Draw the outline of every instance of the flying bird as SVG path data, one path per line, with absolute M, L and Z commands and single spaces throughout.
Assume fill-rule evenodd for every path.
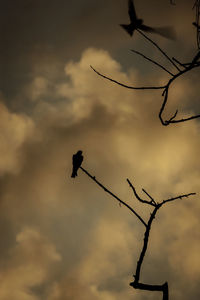
M 130 19 L 130 24 L 120 24 L 121 27 L 131 36 L 132 36 L 135 30 L 139 29 L 143 31 L 153 33 L 158 34 L 164 37 L 171 39 L 175 39 L 175 32 L 173 28 L 171 27 L 159 27 L 155 28 L 147 26 L 143 24 L 143 19 L 141 19 L 137 18 L 133 0 L 129 0 L 128 3 L 128 11 Z
M 77 152 L 77 153 L 73 155 L 72 160 L 73 168 L 71 177 L 74 178 L 77 176 L 77 172 L 82 163 L 83 159 L 82 151 L 80 150 L 78 151 Z

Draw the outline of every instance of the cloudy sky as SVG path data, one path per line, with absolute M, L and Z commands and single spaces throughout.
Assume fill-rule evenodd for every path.
M 83 167 L 136 210 L 147 221 L 151 211 L 148 207 L 137 202 L 125 178 L 130 179 L 141 196 L 143 187 L 158 201 L 185 193 L 196 192 L 196 196 L 170 203 L 161 209 L 153 223 L 148 250 L 141 273 L 141 282 L 159 284 L 169 281 L 170 300 L 199 299 L 200 259 L 200 222 L 199 218 L 200 208 L 199 194 L 200 170 L 199 154 L 200 142 L 200 124 L 198 120 L 164 127 L 159 123 L 158 114 L 162 100 L 161 91 L 138 91 L 125 89 L 101 78 L 91 70 L 90 65 L 105 74 L 128 85 L 162 85 L 170 77 L 167 73 L 130 51 L 134 49 L 140 51 L 161 63 L 171 71 L 175 72 L 174 67 L 149 43 L 137 33 L 131 38 L 118 24 L 128 22 L 127 0 L 56 0 L 0 0 L 1 7 L 0 12 L 0 77 L 0 230 L 1 234 L 0 253 L 0 300 L 31 300 L 161 300 L 161 294 L 135 290 L 130 287 L 143 240 L 144 227 L 125 207 L 121 207 L 80 170 L 77 179 L 71 179 L 72 155 L 79 149 L 83 150 Z M 196 14 L 192 7 L 195 0 L 177 0 L 176 6 L 170 5 L 170 0 L 135 0 L 138 16 L 142 17 L 147 25 L 158 26 L 174 26 L 177 38 L 173 41 L 154 35 L 153 39 L 170 55 L 184 62 L 190 61 L 197 51 L 195 30 L 192 25 Z M 195 70 L 173 83 L 165 116 L 171 116 L 178 107 L 180 117 L 200 112 L 199 97 L 199 71 Z

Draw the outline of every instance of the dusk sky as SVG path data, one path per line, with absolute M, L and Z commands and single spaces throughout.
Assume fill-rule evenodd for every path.
M 136 290 L 128 285 L 132 281 L 143 240 L 144 228 L 138 219 L 95 184 L 86 174 L 79 170 L 77 178 L 71 178 L 72 166 L 72 155 L 82 149 L 84 158 L 82 166 L 114 193 L 131 205 L 147 222 L 151 209 L 135 199 L 126 179 L 130 179 L 141 197 L 143 188 L 158 201 L 193 192 L 197 195 L 170 203 L 160 209 L 152 227 L 148 250 L 142 267 L 141 282 L 152 284 L 162 284 L 168 280 L 170 300 L 200 300 L 199 284 L 200 280 L 200 162 L 199 158 L 200 140 L 200 124 L 198 119 L 174 125 L 162 126 L 158 117 L 159 110 L 162 103 L 161 91 L 147 91 L 126 89 L 102 78 L 91 69 L 90 65 L 100 72 L 127 85 L 140 86 L 165 84 L 170 77 L 167 73 L 130 50 L 137 50 L 159 62 L 172 72 L 177 72 L 158 50 L 137 32 L 131 37 L 118 25 L 129 23 L 127 0 L 0 0 L 0 117 L 0 231 L 1 235 L 0 252 L 0 300 L 162 300 L 162 293 Z M 189 62 L 197 52 L 195 27 L 191 24 L 195 19 L 194 0 L 177 0 L 175 5 L 171 5 L 169 0 L 134 0 L 137 13 L 149 27 L 172 26 L 176 32 L 176 39 L 172 40 L 153 34 L 147 34 L 164 49 L 170 57 L 174 56 L 182 62 Z M 199 96 L 199 67 L 176 80 L 170 90 L 169 99 L 164 116 L 171 117 L 178 108 L 178 118 L 200 113 Z

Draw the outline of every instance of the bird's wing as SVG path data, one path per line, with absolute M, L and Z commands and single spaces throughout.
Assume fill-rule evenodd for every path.
M 140 25 L 139 29 L 140 29 L 147 32 L 155 32 L 157 31 L 153 28 L 149 26 L 143 25 L 144 24 Z
M 144 31 L 153 33 L 158 34 L 164 37 L 169 39 L 174 40 L 176 39 L 176 33 L 173 27 L 168 26 L 166 27 L 159 27 L 153 28 L 142 24 L 139 28 Z
M 120 25 L 131 37 L 133 35 L 133 31 L 134 31 L 130 25 L 120 24 Z
M 79 159 L 80 165 L 82 164 L 83 159 L 83 155 L 81 155 Z
M 155 28 L 155 32 L 160 35 L 164 37 L 169 39 L 174 40 L 176 39 L 176 32 L 174 28 L 170 26 L 165 26 L 167 27 L 161 27 Z
M 78 155 L 76 158 L 76 165 L 78 169 L 81 165 L 83 160 L 83 156 L 82 155 Z
M 72 163 L 75 164 L 76 160 L 76 155 L 75 153 L 72 157 Z
M 134 23 L 135 22 L 137 18 L 135 9 L 134 5 L 133 0 L 129 0 L 128 4 L 129 8 L 129 10 L 128 11 L 131 22 Z

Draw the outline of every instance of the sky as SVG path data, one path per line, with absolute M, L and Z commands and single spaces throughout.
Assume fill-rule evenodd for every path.
M 184 194 L 195 192 L 194 196 L 170 203 L 160 209 L 152 226 L 148 250 L 141 270 L 141 282 L 152 284 L 162 284 L 168 280 L 170 300 L 199 299 L 200 258 L 200 221 L 199 217 L 200 207 L 199 195 L 200 169 L 199 155 L 200 141 L 200 124 L 198 119 L 192 121 L 163 127 L 157 117 L 162 101 L 161 91 L 142 91 L 126 89 L 100 77 L 91 69 L 90 65 L 104 74 L 129 85 L 161 85 L 169 80 L 169 74 L 129 50 L 133 49 L 139 51 L 163 64 L 169 70 L 175 72 L 174 68 L 153 46 L 136 32 L 132 38 L 118 25 L 128 23 L 127 0 L 80 0 L 74 1 L 54 0 L 0 0 L 0 53 L 0 198 L 0 300 L 31 300 L 162 300 L 162 294 L 132 289 L 129 285 L 133 277 L 143 241 L 144 227 L 125 207 L 121 206 L 79 169 L 76 179 L 71 178 L 72 164 L 72 155 L 81 149 L 84 157 L 83 167 L 114 193 L 131 205 L 147 221 L 152 210 L 135 199 L 125 179 L 129 178 L 143 198 L 142 187 L 158 201 Z M 170 56 L 174 56 L 183 62 L 189 62 L 197 52 L 196 35 L 192 23 L 196 17 L 193 8 L 194 0 L 177 0 L 174 6 L 167 0 L 135 0 L 137 14 L 150 26 L 173 26 L 176 31 L 176 40 L 171 40 L 155 35 L 150 35 Z M 164 116 L 171 117 L 178 107 L 180 117 L 189 116 L 200 112 L 199 97 L 199 70 L 195 69 L 175 81 L 170 91 L 168 104 Z

